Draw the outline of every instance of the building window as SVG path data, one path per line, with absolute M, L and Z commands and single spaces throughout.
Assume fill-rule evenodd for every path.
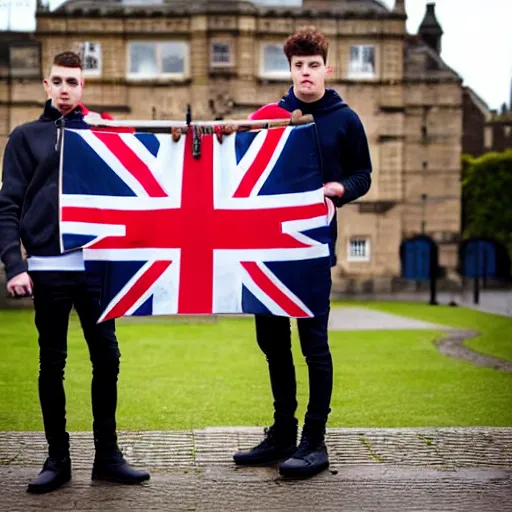
M 232 46 L 229 42 L 217 41 L 212 41 L 211 46 L 211 57 L 210 62 L 212 67 L 227 67 L 234 66 L 234 62 Z
M 352 45 L 350 51 L 349 78 L 371 78 L 375 76 L 375 49 L 373 45 Z
M 167 42 L 131 42 L 128 46 L 128 78 L 137 79 L 166 78 L 182 78 L 187 75 L 188 59 L 188 46 L 186 42 L 169 41 Z
M 370 240 L 367 238 L 361 238 L 354 238 L 349 241 L 348 248 L 348 262 L 366 262 L 370 261 Z
M 290 75 L 290 69 L 289 64 L 281 44 L 268 43 L 264 43 L 261 48 L 261 55 L 260 76 L 267 78 L 284 78 L 289 79 Z
M 488 149 L 492 148 L 493 144 L 493 136 L 492 127 L 487 125 L 484 129 L 484 146 L 487 150 Z
M 76 51 L 81 56 L 83 67 L 83 75 L 86 77 L 100 77 L 102 73 L 102 53 L 101 44 L 93 42 L 84 42 L 77 45 Z
M 40 77 L 41 72 L 40 65 L 40 48 L 38 44 L 17 44 L 15 43 L 8 49 L 10 62 L 10 72 L 12 77 L 20 78 L 25 77 Z

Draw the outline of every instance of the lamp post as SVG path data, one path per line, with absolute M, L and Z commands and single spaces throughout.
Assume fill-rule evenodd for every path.
M 421 228 L 421 232 L 422 234 L 426 234 L 426 208 L 428 199 L 428 195 L 424 192 L 421 196 L 422 204 L 422 215 Z
M 430 294 L 430 298 L 429 305 L 438 305 L 437 298 L 436 300 L 437 292 L 437 284 L 438 266 L 437 255 L 435 258 L 433 252 L 434 241 L 430 240 L 430 249 L 429 253 L 430 257 L 429 266 Z M 429 197 L 427 193 L 421 193 L 422 207 L 422 212 L 421 231 L 422 235 L 426 235 L 426 210 L 427 204 Z

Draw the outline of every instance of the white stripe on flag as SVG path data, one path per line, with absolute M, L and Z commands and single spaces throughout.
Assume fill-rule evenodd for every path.
M 156 198 L 144 197 L 106 196 L 89 195 L 69 194 L 61 195 L 61 207 L 86 208 L 95 208 L 103 210 L 126 210 L 141 211 L 171 209 L 177 209 L 179 206 L 173 198 L 163 197 Z
M 179 254 L 177 257 L 172 259 L 172 263 L 155 283 L 152 289 L 153 297 L 153 302 L 152 315 L 166 315 L 177 314 L 178 308 L 179 286 L 179 271 L 180 267 Z
M 227 312 L 232 313 L 242 313 L 242 267 L 237 259 L 232 255 L 230 251 L 225 250 L 214 252 L 214 269 L 213 292 L 213 313 L 220 313 Z
M 273 249 L 221 249 L 215 250 L 215 253 L 226 252 L 228 256 L 236 261 L 291 261 L 313 259 L 329 256 L 329 248 L 328 244 L 319 244 L 311 247 L 299 248 Z
M 153 173 L 168 195 L 170 201 L 175 208 L 181 207 L 183 172 L 186 136 L 180 137 L 179 142 L 174 142 L 171 135 L 163 134 L 157 134 L 156 136 L 160 143 L 154 167 L 152 169 Z
M 98 237 L 117 236 L 126 236 L 126 225 L 118 225 L 91 223 L 84 222 L 62 221 L 60 227 L 62 235 L 94 235 Z
M 111 301 L 105 310 L 99 318 L 98 323 L 100 323 L 124 297 L 128 291 L 132 288 L 147 270 L 153 265 L 154 261 L 149 261 L 141 267 L 132 277 Z M 134 312 L 149 296 L 151 288 L 138 299 L 133 307 L 128 311 L 126 312 L 125 317 L 131 314 L 129 311 Z M 84 260 L 86 260 L 86 253 L 91 251 L 84 251 Z
M 144 197 L 148 197 L 148 194 L 142 185 L 124 166 L 109 148 L 90 130 L 76 130 L 75 133 L 79 134 L 84 140 L 98 155 L 126 184 L 135 194 Z
M 242 282 L 246 287 L 272 314 L 280 316 L 288 316 L 286 312 L 272 299 L 257 286 L 248 272 L 240 265 L 242 269 Z
M 171 261 L 178 261 L 180 257 L 180 249 L 143 248 L 126 248 L 124 249 L 84 249 L 84 260 L 89 261 L 145 261 L 152 260 L 156 261 L 160 260 Z
M 225 209 L 245 210 L 258 209 L 280 208 L 284 207 L 295 206 L 299 207 L 308 205 L 321 204 L 324 202 L 324 198 L 322 189 L 300 193 L 298 193 L 252 196 L 248 198 L 227 198 L 220 201 L 218 208 Z
M 265 141 L 268 130 L 263 129 L 259 132 L 253 140 L 248 149 L 238 164 L 234 175 L 236 179 L 231 183 L 235 186 L 231 191 L 230 195 L 234 194 L 248 170 L 252 165 L 254 161 L 257 157 Z M 236 157 L 235 146 L 233 146 L 233 150 L 231 154 L 227 154 L 225 158 L 232 158 L 236 163 Z M 232 137 L 236 140 L 236 134 L 229 136 Z
M 284 147 L 291 132 L 295 128 L 291 127 L 287 127 L 284 131 L 277 145 L 267 166 L 256 183 L 251 192 L 250 196 L 253 197 L 257 196 L 275 165 L 282 152 Z
M 236 149 L 235 145 L 236 139 L 236 134 L 232 134 L 224 137 L 222 143 L 219 143 L 216 136 L 213 137 L 213 161 L 214 183 L 214 208 L 221 208 L 225 200 L 229 199 L 237 188 L 244 175 L 240 170 L 236 163 Z
M 308 315 L 312 317 L 314 316 L 310 309 L 303 303 L 299 297 L 298 297 L 278 279 L 276 275 L 264 264 L 260 262 L 257 262 L 258 267 L 277 288 L 293 302 L 300 308 L 304 310 Z
M 151 169 L 155 166 L 156 160 L 155 156 L 152 154 L 136 135 L 129 133 L 119 133 L 119 136 L 123 141 L 137 156 L 147 167 Z
M 324 227 L 328 227 L 326 216 L 321 216 L 304 220 L 288 221 L 282 223 L 282 232 L 288 234 L 297 240 L 308 245 L 318 245 L 322 243 L 302 233 L 304 231 Z

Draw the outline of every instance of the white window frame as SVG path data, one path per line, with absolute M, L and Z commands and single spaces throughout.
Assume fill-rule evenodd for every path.
M 234 46 L 232 42 L 221 39 L 214 39 L 210 41 L 210 66 L 214 68 L 219 68 L 232 67 L 235 65 Z M 214 45 L 224 45 L 228 47 L 229 51 L 229 59 L 227 62 L 221 61 L 215 61 Z
M 98 78 L 102 76 L 103 67 L 102 50 L 102 44 L 94 41 L 85 41 L 75 45 L 75 51 L 80 55 L 82 62 L 83 67 L 82 72 L 84 78 Z M 86 63 L 86 59 L 88 55 L 94 53 L 98 61 L 99 65 L 98 69 L 88 69 L 85 67 Z M 96 51 L 92 52 L 89 45 L 95 45 Z
M 347 262 L 369 262 L 371 259 L 371 243 L 369 238 L 361 236 L 362 237 L 353 237 L 348 240 L 347 249 Z M 353 244 L 357 243 L 363 243 L 365 247 L 365 250 L 363 255 L 354 254 L 353 248 Z
M 376 74 L 376 46 L 373 44 L 351 44 L 349 52 L 349 60 L 348 75 L 349 79 L 370 79 L 375 78 Z M 369 71 L 364 69 L 363 54 L 363 48 L 373 48 L 373 70 Z M 352 58 L 352 48 L 355 47 L 359 48 L 358 63 L 360 69 L 354 68 Z
M 288 80 L 291 79 L 291 74 L 290 70 L 274 71 L 267 71 L 265 68 L 265 48 L 272 46 L 280 48 L 283 52 L 283 56 L 286 60 L 286 57 L 282 48 L 282 44 L 269 42 L 265 42 L 260 44 L 260 78 L 277 79 L 284 79 Z
M 181 79 L 186 79 L 189 75 L 190 49 L 189 41 L 183 40 L 130 40 L 127 45 L 127 71 L 126 76 L 128 80 L 158 80 Z M 185 45 L 184 64 L 184 68 L 183 72 L 173 73 L 167 73 L 161 72 L 152 74 L 150 73 L 145 74 L 132 72 L 130 71 L 131 65 L 131 48 L 133 44 L 153 44 L 157 45 L 157 62 L 161 54 L 161 50 L 159 50 L 159 45 L 167 43 L 180 43 Z

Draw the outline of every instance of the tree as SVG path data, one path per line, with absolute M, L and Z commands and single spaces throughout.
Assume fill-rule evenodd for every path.
M 463 198 L 464 237 L 482 237 L 491 238 L 503 243 L 512 256 L 512 149 L 501 153 L 494 152 L 485 154 L 477 158 L 463 156 L 463 186 L 462 190 Z

